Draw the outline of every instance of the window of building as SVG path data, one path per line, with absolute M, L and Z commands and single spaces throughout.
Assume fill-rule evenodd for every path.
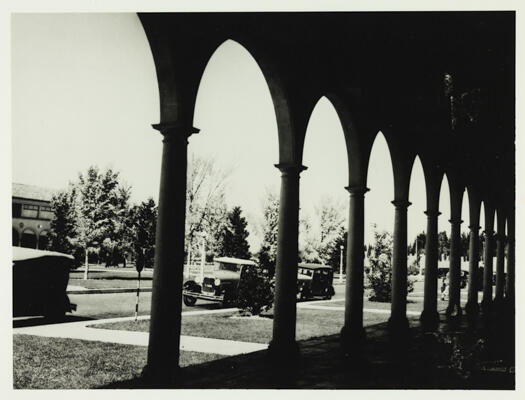
M 31 218 L 37 218 L 38 216 L 38 205 L 24 204 L 22 208 L 22 212 L 21 215 L 22 217 Z

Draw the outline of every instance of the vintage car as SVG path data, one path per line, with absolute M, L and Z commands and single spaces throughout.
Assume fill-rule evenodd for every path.
M 42 315 L 50 319 L 59 319 L 64 317 L 65 313 L 76 310 L 76 305 L 70 303 L 66 291 L 69 279 L 69 272 L 74 263 L 73 256 L 57 252 L 18 247 L 13 247 L 13 317 Z
M 322 264 L 300 263 L 298 265 L 298 276 L 297 299 L 301 300 L 312 299 L 310 298 L 320 297 L 324 299 L 330 299 L 335 293 L 333 285 L 333 272 L 331 267 Z
M 247 268 L 254 268 L 257 266 L 254 261 L 229 257 L 220 257 L 214 259 L 215 268 L 212 273 L 204 273 L 186 281 L 183 286 L 183 300 L 185 305 L 192 306 L 196 303 L 197 299 L 201 299 L 229 304 L 237 301 L 239 284 L 243 270 Z

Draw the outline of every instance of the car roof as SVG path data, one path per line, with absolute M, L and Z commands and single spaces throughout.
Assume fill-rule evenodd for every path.
M 255 261 L 243 259 L 231 257 L 217 257 L 213 259 L 216 262 L 228 263 L 233 264 L 252 265 L 256 265 Z
M 74 261 L 74 257 L 68 254 L 53 251 L 41 250 L 13 246 L 13 262 L 25 261 L 28 260 L 41 258 L 46 257 L 56 257 L 69 259 Z
M 298 266 L 299 268 L 318 269 L 332 269 L 332 267 L 327 265 L 312 263 L 299 263 Z

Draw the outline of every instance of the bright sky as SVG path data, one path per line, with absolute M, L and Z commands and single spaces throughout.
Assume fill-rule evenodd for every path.
M 136 14 L 17 14 L 12 19 L 12 153 L 14 182 L 61 188 L 92 164 L 105 168 L 110 166 L 121 172 L 122 179 L 133 187 L 133 202 L 139 202 L 149 197 L 158 198 L 162 142 L 160 136 L 150 125 L 159 121 L 158 92 L 154 65 L 145 35 Z M 260 219 L 265 190 L 279 188 L 280 173 L 273 165 L 278 162 L 277 129 L 271 97 L 264 78 L 255 61 L 246 50 L 235 42 L 229 41 L 221 46 L 210 60 L 203 77 L 197 99 L 194 124 L 202 132 L 191 137 L 189 150 L 197 154 L 213 156 L 220 166 L 233 167 L 227 201 L 230 206 L 240 204 L 251 225 Z M 330 195 L 346 206 L 343 212 L 347 216 L 348 193 L 343 189 L 348 183 L 346 154 L 342 128 L 336 112 L 329 101 L 323 97 L 315 108 L 308 125 L 303 164 L 309 168 L 301 174 L 301 212 L 310 215 L 323 196 Z M 366 194 L 365 242 L 372 237 L 371 224 L 376 223 L 380 229 L 392 231 L 394 218 L 392 169 L 386 141 L 380 133 L 376 139 L 371 157 L 368 187 L 372 190 Z M 426 226 L 424 177 L 421 165 L 418 159 L 413 170 L 410 192 L 409 225 L 408 239 L 411 243 L 418 232 L 424 231 Z M 443 183 L 439 230 L 449 230 L 449 216 L 448 185 Z M 463 212 L 463 230 L 468 227 L 468 208 Z M 252 228 L 252 244 L 257 242 Z

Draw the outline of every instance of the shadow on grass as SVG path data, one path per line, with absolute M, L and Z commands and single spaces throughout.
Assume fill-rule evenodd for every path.
M 488 389 L 511 390 L 515 388 L 514 360 L 511 356 L 514 351 L 514 340 L 508 336 L 514 322 L 492 320 L 490 324 L 491 335 L 486 334 L 486 327 L 481 326 L 474 330 L 465 324 L 454 326 L 454 332 L 424 333 L 415 320 L 411 320 L 411 330 L 401 339 L 389 334 L 386 322 L 366 327 L 367 341 L 349 356 L 341 350 L 339 335 L 330 335 L 299 341 L 300 357 L 294 361 L 272 360 L 266 350 L 243 355 L 234 356 L 182 368 L 177 380 L 167 384 L 153 384 L 141 378 L 112 383 L 102 388 L 182 388 L 205 389 L 275 389 L 279 388 L 292 389 L 448 389 Z M 482 341 L 482 351 L 476 354 Z

